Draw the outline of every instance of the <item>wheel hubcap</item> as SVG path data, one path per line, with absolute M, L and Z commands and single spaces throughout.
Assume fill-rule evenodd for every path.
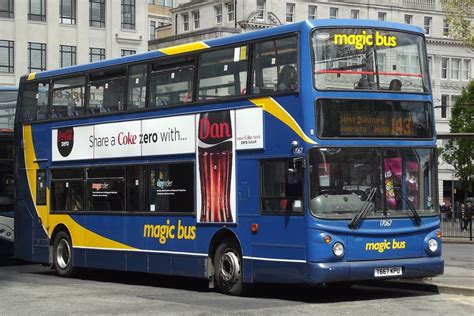
M 239 259 L 237 255 L 234 252 L 228 251 L 221 257 L 220 262 L 220 274 L 225 282 L 234 283 L 237 281 L 240 276 L 241 271 Z
M 63 239 L 61 239 L 58 244 L 56 258 L 59 268 L 64 269 L 69 265 L 69 263 L 71 256 L 71 251 L 70 246 L 67 240 Z

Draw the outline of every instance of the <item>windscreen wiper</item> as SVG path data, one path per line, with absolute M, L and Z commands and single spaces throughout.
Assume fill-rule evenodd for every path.
M 348 225 L 349 229 L 357 229 L 357 227 L 360 221 L 367 216 L 367 214 L 370 209 L 369 205 L 375 195 L 375 193 L 377 189 L 376 187 L 373 187 L 369 193 L 367 198 L 366 200 L 360 209 Z
M 403 192 L 396 191 L 396 194 L 400 196 L 406 203 L 411 212 L 412 212 L 413 216 L 416 226 L 420 226 L 421 224 L 421 219 L 413 204 Z

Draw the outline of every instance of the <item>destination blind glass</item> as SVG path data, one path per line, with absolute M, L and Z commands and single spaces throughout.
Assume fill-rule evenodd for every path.
M 432 138 L 432 118 L 429 103 L 425 102 L 365 100 L 318 100 L 316 103 L 318 137 L 339 137 L 344 138 L 367 137 L 421 138 Z

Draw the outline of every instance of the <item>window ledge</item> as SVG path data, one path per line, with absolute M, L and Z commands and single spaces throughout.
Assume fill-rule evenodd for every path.
M 69 24 L 59 23 L 60 28 L 61 27 L 72 28 L 77 28 L 77 24 Z
M 47 21 L 40 21 L 32 20 L 28 20 L 29 25 L 30 23 L 33 24 L 42 25 L 46 26 L 47 25 Z

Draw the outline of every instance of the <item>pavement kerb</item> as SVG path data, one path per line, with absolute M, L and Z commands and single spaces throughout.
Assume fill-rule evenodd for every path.
M 474 246 L 474 240 L 472 241 L 469 240 L 469 238 L 447 238 L 443 237 L 442 240 L 443 243 L 463 244 L 473 244 Z
M 383 286 L 387 286 L 395 288 L 399 288 L 417 291 L 433 292 L 436 293 L 451 294 L 467 296 L 474 296 L 474 288 L 471 288 L 459 286 L 455 286 L 439 284 L 423 281 L 413 281 L 395 280 L 390 281 L 385 281 Z

